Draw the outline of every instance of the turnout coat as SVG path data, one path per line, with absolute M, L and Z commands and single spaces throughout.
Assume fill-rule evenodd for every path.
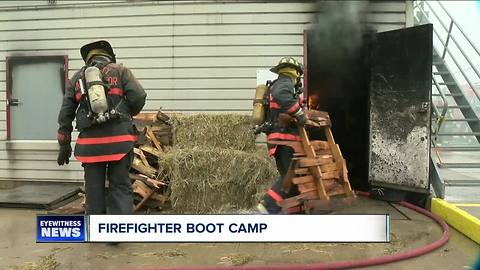
M 295 91 L 295 86 L 291 78 L 286 75 L 280 74 L 278 78 L 270 88 L 269 99 L 269 106 L 268 121 L 273 125 L 267 134 L 267 144 L 270 155 L 274 155 L 278 141 L 300 141 L 299 132 L 296 122 L 292 122 L 286 126 L 282 126 L 279 122 L 278 119 L 280 113 L 286 113 L 297 119 L 304 118 L 304 110 L 302 106 L 303 98 L 298 96 Z
M 71 142 L 71 133 L 73 129 L 72 122 L 76 117 L 76 128 L 80 131 L 76 144 L 74 152 L 76 159 L 83 163 L 92 163 L 117 161 L 121 159 L 132 150 L 136 137 L 132 122 L 132 117 L 140 112 L 145 103 L 146 94 L 143 88 L 129 69 L 119 64 L 113 63 L 109 63 L 100 68 L 104 82 L 108 85 L 106 88 L 107 94 L 107 98 L 110 108 L 115 108 L 120 113 L 120 117 L 110 120 L 105 123 L 97 124 L 92 124 L 92 120 L 87 116 L 89 112 L 87 100 L 84 94 L 82 97 L 79 79 L 83 79 L 85 67 L 73 75 L 65 92 L 58 118 L 59 127 L 58 132 L 58 141 L 61 145 L 66 144 Z

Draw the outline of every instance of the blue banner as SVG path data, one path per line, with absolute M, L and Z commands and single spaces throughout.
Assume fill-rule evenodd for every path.
M 86 220 L 84 216 L 70 215 L 66 216 L 54 215 L 37 215 L 37 242 L 82 242 L 86 241 Z

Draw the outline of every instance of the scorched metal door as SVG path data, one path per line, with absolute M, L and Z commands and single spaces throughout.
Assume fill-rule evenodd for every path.
M 420 192 L 425 193 L 429 192 L 430 125 L 430 114 L 432 70 L 432 24 L 391 31 L 377 34 L 376 46 L 373 51 L 370 90 L 370 126 L 369 182 L 373 186 Z

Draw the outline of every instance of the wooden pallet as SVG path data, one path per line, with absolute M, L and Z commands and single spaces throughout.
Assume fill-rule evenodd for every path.
M 329 201 L 331 196 L 337 196 L 342 195 L 349 198 L 356 197 L 350 186 L 345 160 L 342 155 L 339 146 L 335 142 L 329 125 L 318 127 L 324 131 L 327 141 L 314 140 L 310 141 L 305 127 L 299 127 L 301 142 L 282 142 L 278 144 L 290 145 L 294 151 L 294 156 L 288 172 L 284 180 L 284 190 L 288 192 L 295 185 L 298 189 L 299 195 L 283 200 L 280 204 L 284 212 L 292 212 L 288 210 L 299 207 L 309 213 L 315 205 L 322 204 Z

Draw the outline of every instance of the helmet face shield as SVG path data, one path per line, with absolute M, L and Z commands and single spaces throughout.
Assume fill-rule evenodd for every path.
M 94 50 L 98 50 L 106 52 L 111 58 L 112 62 L 116 63 L 116 60 L 115 55 L 111 46 L 109 42 L 104 40 L 99 40 L 101 41 L 96 41 L 85 45 L 81 47 L 80 52 L 82 57 L 85 62 L 89 61 L 92 55 L 89 56 L 90 51 Z
M 112 62 L 110 56 L 100 55 L 95 55 L 89 59 L 86 64 L 90 66 L 102 67 Z

